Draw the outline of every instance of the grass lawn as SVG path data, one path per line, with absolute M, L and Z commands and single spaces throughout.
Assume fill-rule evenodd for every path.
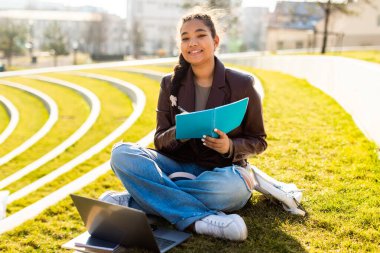
M 0 236 L 0 251 L 9 252 L 16 252 L 21 249 L 25 252 L 33 252 L 37 251 L 46 252 L 69 252 L 60 248 L 60 245 L 72 237 L 84 231 L 84 227 L 80 221 L 78 214 L 72 204 L 71 200 L 67 198 L 57 205 L 50 208 L 34 220 L 27 222 L 21 226 L 10 232 Z M 135 124 L 120 138 L 126 141 L 136 141 L 140 139 L 152 130 L 155 126 L 155 100 L 159 91 L 159 87 L 158 83 L 139 75 L 107 70 L 95 70 L 91 72 L 105 74 L 126 80 L 140 87 L 146 94 L 147 100 L 147 104 L 144 110 L 144 117 L 139 118 Z M 122 190 L 122 185 L 110 171 L 94 183 L 83 189 L 80 193 L 89 196 L 96 197 L 109 188 L 118 190 Z M 109 145 L 101 154 L 94 157 L 89 161 L 79 166 L 71 174 L 75 174 L 79 171 L 87 171 L 109 158 L 109 153 L 112 145 Z M 48 186 L 45 190 L 45 194 L 74 179 L 73 175 L 67 175 L 55 181 L 55 185 Z M 119 111 L 128 110 L 128 108 L 118 107 Z M 12 239 L 17 237 L 17 240 Z
M 11 135 L 0 146 L 0 157 L 1 157 L 10 152 L 16 148 L 23 143 L 37 132 L 46 122 L 48 118 L 48 112 L 44 106 L 42 101 L 30 94 L 18 89 L 2 85 L 0 85 L 0 93 L 7 98 L 12 102 L 19 112 L 19 122 L 17 126 Z M 6 174 L 0 173 L 0 179 L 4 178 Z
M 6 109 L 5 111 L 5 107 L 1 102 L 0 105 L 0 136 L 2 133 L 8 125 L 10 120 L 9 116 L 8 115 Z
M 242 243 L 224 241 L 205 236 L 195 235 L 190 240 L 170 252 L 353 252 L 375 252 L 379 249 L 380 233 L 380 203 L 379 192 L 380 164 L 376 152 L 376 146 L 365 138 L 356 126 L 350 116 L 331 98 L 309 85 L 306 81 L 275 72 L 246 68 L 244 69 L 255 73 L 261 80 L 265 89 L 264 114 L 269 147 L 265 153 L 249 161 L 279 180 L 296 183 L 300 188 L 304 188 L 304 206 L 308 212 L 308 216 L 304 217 L 293 216 L 265 200 L 258 194 L 254 194 L 248 205 L 238 213 L 245 218 L 249 231 L 249 239 Z M 0 236 L 0 252 L 69 252 L 60 248 L 62 244 L 85 230 L 70 199 L 66 198 L 58 204 L 48 209 L 36 218 L 7 233 Z M 142 117 L 136 123 L 123 137 L 125 141 L 136 141 L 155 127 L 155 110 L 158 93 L 158 83 L 136 75 L 108 70 L 94 70 L 93 72 L 110 75 L 128 80 L 140 86 L 148 96 L 147 106 Z M 87 196 L 96 197 L 108 189 L 123 190 L 122 185 L 111 172 L 83 189 L 78 193 Z
M 366 51 L 352 51 L 332 52 L 328 52 L 324 55 L 339 56 L 353 58 L 366 61 L 377 63 L 380 63 L 380 51 L 378 50 L 370 50 Z M 307 53 L 310 55 L 322 55 L 319 53 Z
M 337 52 L 333 53 L 333 52 L 327 54 L 329 55 L 333 55 L 346 57 L 359 59 L 361 60 L 368 61 L 376 63 L 380 63 L 380 51 L 376 50 L 371 50 L 373 51 L 349 51 Z
M 2 166 L 2 178 L 11 174 L 33 162 L 41 157 L 65 140 L 80 127 L 80 126 L 85 120 L 89 113 L 89 107 L 83 98 L 77 93 L 70 89 L 64 87 L 30 79 L 20 78 L 12 78 L 10 81 L 21 83 L 40 91 L 51 97 L 57 104 L 59 116 L 58 120 L 52 128 L 46 135 L 30 148 L 6 164 Z M 7 187 L 7 190 L 14 191 L 14 187 Z M 25 182 L 21 184 L 24 186 Z
M 56 169 L 88 149 L 104 138 L 120 125 L 132 112 L 132 106 L 129 98 L 123 93 L 109 83 L 89 78 L 60 74 L 49 74 L 54 77 L 59 78 L 79 84 L 87 88 L 97 95 L 101 103 L 101 111 L 97 120 L 90 130 L 79 140 L 62 154 L 34 172 L 10 185 L 7 189 L 13 192 Z M 47 184 L 31 194 L 8 205 L 7 210 L 8 214 L 13 213 L 45 196 L 49 193 L 59 188 L 65 184 L 73 180 L 99 164 L 107 160 L 108 155 L 104 155 L 101 159 L 93 157 L 90 161 L 83 164 L 83 166 L 79 166 L 59 177 L 55 180 Z M 73 103 L 68 96 L 66 103 Z

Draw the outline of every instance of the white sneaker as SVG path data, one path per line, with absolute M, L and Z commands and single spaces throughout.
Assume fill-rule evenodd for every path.
M 129 193 L 127 192 L 122 192 L 110 191 L 106 191 L 108 192 L 104 192 L 99 198 L 99 200 L 109 203 L 123 206 L 127 206 L 129 205 L 129 201 L 131 197 Z
M 226 215 L 224 214 L 218 214 L 216 215 L 210 215 L 195 222 L 195 229 L 196 233 L 201 234 L 210 235 L 219 238 L 231 240 L 236 241 L 242 241 L 246 239 L 248 235 L 247 227 L 243 219 L 239 215 L 235 214 Z
M 254 166 L 251 166 L 251 170 L 255 177 L 255 185 L 254 189 L 259 192 L 263 193 L 265 197 L 271 200 L 272 202 L 281 204 L 285 210 L 293 214 L 304 216 L 306 215 L 306 212 L 300 203 L 302 199 L 302 190 L 298 189 L 296 185 L 291 183 L 287 184 L 276 180 L 263 172 Z

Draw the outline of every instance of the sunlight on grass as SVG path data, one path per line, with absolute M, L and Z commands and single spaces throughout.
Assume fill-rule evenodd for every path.
M 24 178 L 17 181 L 7 189 L 14 191 L 21 188 L 26 185 L 43 176 L 74 158 L 94 145 L 113 131 L 132 113 L 132 107 L 130 99 L 123 93 L 109 83 L 84 77 L 73 76 L 62 74 L 50 74 L 49 76 L 66 80 L 83 86 L 92 91 L 99 99 L 101 103 L 101 112 L 96 122 L 90 130 L 64 153 L 47 164 Z M 26 206 L 45 196 L 56 189 L 69 182 L 108 159 L 108 155 L 106 154 L 99 158 L 93 157 L 80 168 L 76 168 L 41 188 L 32 194 L 16 201 L 7 207 L 8 214 L 13 213 Z M 65 101 L 70 101 L 70 98 Z
M 380 63 L 380 51 L 372 50 L 374 51 L 350 51 L 338 52 L 334 53 L 332 52 L 327 54 L 330 55 L 341 56 L 345 57 L 354 58 L 362 60 L 376 63 Z
M 211 237 L 197 235 L 170 252 L 329 252 L 333 251 L 348 252 L 366 251 L 375 252 L 378 248 L 380 224 L 379 211 L 380 204 L 379 191 L 380 162 L 377 158 L 375 144 L 367 140 L 354 123 L 352 119 L 334 100 L 308 84 L 305 80 L 295 78 L 281 73 L 248 68 L 243 68 L 256 74 L 261 80 L 265 90 L 264 115 L 269 147 L 267 151 L 259 156 L 251 158 L 250 162 L 277 179 L 287 182 L 294 182 L 300 188 L 304 189 L 304 206 L 308 212 L 308 216 L 304 217 L 293 216 L 255 194 L 245 208 L 238 212 L 246 221 L 249 232 L 249 239 L 242 243 L 222 241 Z M 0 236 L 0 250 L 7 252 L 17 251 L 21 248 L 25 252 L 45 251 L 50 252 L 68 252 L 59 246 L 85 230 L 77 212 L 70 199 L 66 198 L 58 204 L 48 209 L 33 220 L 26 223 L 10 232 Z M 109 75 L 129 81 L 141 87 L 147 96 L 147 104 L 143 115 L 130 130 L 125 133 L 121 139 L 128 141 L 137 141 L 155 127 L 155 111 L 159 88 L 158 83 L 139 75 L 109 70 L 92 70 L 91 72 Z M 123 190 L 122 183 L 110 172 L 78 192 L 79 194 L 96 198 L 107 189 Z M 98 156 L 79 166 L 74 171 L 85 171 L 95 167 L 99 160 L 109 159 L 110 145 Z M 50 192 L 73 179 L 70 175 L 65 175 L 43 191 Z M 88 82 L 83 79 L 81 83 Z
M 8 125 L 10 120 L 10 119 L 4 105 L 1 102 L 0 105 L 0 134 L 2 134 L 2 133 Z
M 32 221 L 27 222 L 23 225 L 10 232 L 0 236 L 0 250 L 10 251 L 23 248 L 24 252 L 32 252 L 36 250 L 52 251 L 57 252 L 69 252 L 59 247 L 62 243 L 84 231 L 83 225 L 76 210 L 73 206 L 71 201 L 67 197 L 65 200 L 47 210 Z M 158 83 L 146 78 L 141 75 L 130 74 L 116 71 L 102 70 L 93 70 L 94 73 L 105 74 L 128 81 L 143 89 L 147 97 L 147 104 L 143 113 L 144 116 L 139 118 L 135 124 L 120 139 L 126 141 L 137 141 L 155 128 L 155 110 L 159 87 Z M 61 176 L 54 184 L 44 187 L 46 194 L 73 180 L 74 178 L 79 176 L 77 171 L 88 171 L 108 159 L 112 145 L 109 145 L 101 154 L 94 157 L 89 161 L 79 166 L 72 172 L 68 175 Z M 107 189 L 111 188 L 117 190 L 122 190 L 122 186 L 118 179 L 110 172 L 82 190 L 80 194 L 97 197 Z M 29 235 L 21 238 L 20 234 Z M 18 238 L 17 242 L 10 238 Z M 120 111 L 126 108 L 120 107 Z
M 41 101 L 37 98 L 30 94 L 17 89 L 2 85 L 0 85 L 0 92 L 10 100 L 18 110 L 20 115 L 19 123 L 14 131 L 5 142 L 1 144 L 0 153 L 0 157 L 3 156 L 11 151 L 16 148 L 32 136 L 44 125 L 47 120 L 48 116 L 48 112 Z M 0 179 L 1 179 L 6 175 L 1 172 Z
M 32 162 L 38 159 L 50 151 L 70 136 L 70 135 L 76 131 L 85 120 L 89 113 L 89 107 L 82 97 L 77 93 L 67 88 L 60 86 L 29 79 L 21 78 L 12 78 L 10 81 L 21 83 L 44 93 L 51 97 L 57 104 L 59 112 L 59 116 L 58 120 L 46 136 L 45 136 L 30 148 L 6 164 L 2 166 L 2 175 L 7 176 L 26 166 Z M 11 186 L 6 188 L 12 192 L 16 189 Z M 21 185 L 22 186 L 26 185 L 24 181 Z
M 378 50 L 368 50 L 366 51 L 352 51 L 332 52 L 328 52 L 324 55 L 336 56 L 340 56 L 343 57 L 359 59 L 360 60 L 372 62 L 376 63 L 380 63 L 380 51 Z M 319 53 L 308 53 L 308 55 L 322 55 Z M 299 55 L 303 55 L 305 53 L 303 53 Z

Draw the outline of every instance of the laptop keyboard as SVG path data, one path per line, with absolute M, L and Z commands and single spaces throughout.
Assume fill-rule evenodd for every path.
M 157 244 L 159 248 L 159 249 L 163 249 L 176 243 L 175 242 L 175 241 L 168 240 L 163 238 L 157 237 L 155 237 Z

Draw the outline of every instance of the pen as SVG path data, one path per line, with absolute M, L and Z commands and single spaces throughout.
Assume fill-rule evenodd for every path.
M 189 113 L 185 110 L 180 106 L 178 106 L 178 109 L 183 113 Z

